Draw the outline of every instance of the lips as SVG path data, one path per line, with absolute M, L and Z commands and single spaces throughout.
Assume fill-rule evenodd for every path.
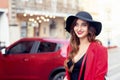
M 82 31 L 78 31 L 77 34 L 80 35 L 84 32 Z

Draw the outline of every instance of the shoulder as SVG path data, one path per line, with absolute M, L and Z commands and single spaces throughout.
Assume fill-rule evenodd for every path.
M 104 46 L 97 42 L 92 42 L 91 45 L 92 49 L 96 52 L 104 52 L 105 51 L 106 53 L 107 50 L 108 49 Z
M 108 49 L 106 47 L 101 44 L 97 42 L 91 42 L 91 46 L 98 49 Z

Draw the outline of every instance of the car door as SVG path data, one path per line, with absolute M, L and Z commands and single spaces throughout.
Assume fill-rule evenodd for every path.
M 50 74 L 54 69 L 60 66 L 60 65 L 58 65 L 55 63 L 59 56 L 60 57 L 59 55 L 60 51 L 60 46 L 59 48 L 60 44 L 59 46 L 58 43 L 46 41 L 40 41 L 38 46 L 36 46 L 37 51 L 34 53 L 32 53 L 32 63 L 34 63 L 34 71 L 31 71 L 35 73 L 35 70 L 37 72 L 36 75 L 38 75 L 41 80 L 49 80 Z M 61 65 L 62 65 L 63 62 L 61 62 Z M 59 64 L 59 61 L 58 62 Z
M 29 70 L 30 68 L 28 67 L 32 67 L 30 64 L 31 59 L 31 55 L 30 55 L 32 51 L 33 46 L 34 48 L 35 41 L 20 41 L 16 43 L 7 48 L 7 53 L 3 55 L 2 60 L 3 69 L 1 70 L 3 71 L 2 78 L 11 79 L 20 79 L 20 78 L 22 79 L 27 78 L 30 73 L 27 71 L 31 71 Z

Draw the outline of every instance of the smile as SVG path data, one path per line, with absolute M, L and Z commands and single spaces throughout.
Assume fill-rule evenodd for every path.
M 78 31 L 77 34 L 80 35 L 84 32 L 82 31 Z

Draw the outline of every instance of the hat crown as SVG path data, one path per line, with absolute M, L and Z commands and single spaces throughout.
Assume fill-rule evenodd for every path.
M 79 12 L 75 15 L 78 17 L 81 17 L 92 20 L 92 16 L 87 12 L 83 11 Z

